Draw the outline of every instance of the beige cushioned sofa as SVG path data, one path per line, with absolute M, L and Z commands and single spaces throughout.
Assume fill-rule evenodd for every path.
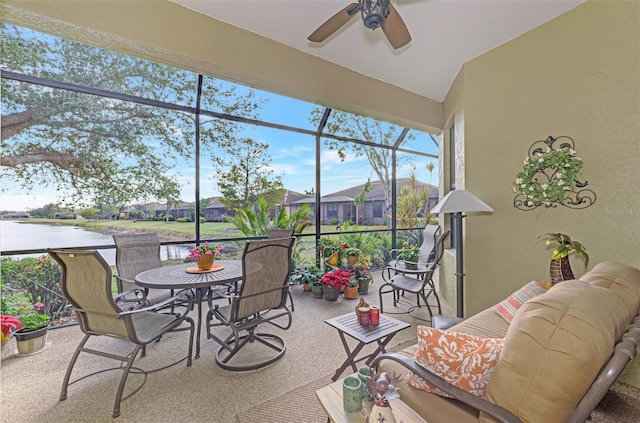
M 560 282 L 548 291 L 525 302 L 515 315 L 511 324 L 490 308 L 447 329 L 484 338 L 504 338 L 504 345 L 490 381 L 484 398 L 477 397 L 446 382 L 413 362 L 417 344 L 398 353 L 383 354 L 375 359 L 372 365 L 382 371 L 405 375 L 408 368 L 456 399 L 446 398 L 416 389 L 402 382 L 400 397 L 430 423 L 505 422 L 549 423 L 560 422 L 584 422 L 596 405 L 606 393 L 624 367 L 635 355 L 640 336 L 640 269 L 609 261 L 600 263 L 578 280 Z

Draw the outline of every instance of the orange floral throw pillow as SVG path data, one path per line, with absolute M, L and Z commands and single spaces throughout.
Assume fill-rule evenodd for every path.
M 481 338 L 457 332 L 437 329 L 425 326 L 418 326 L 418 348 L 413 359 L 417 364 L 446 381 L 479 397 L 484 396 L 489 380 L 497 362 L 503 345 L 503 339 Z M 406 375 L 406 382 L 412 387 L 446 397 L 451 397 L 411 371 Z

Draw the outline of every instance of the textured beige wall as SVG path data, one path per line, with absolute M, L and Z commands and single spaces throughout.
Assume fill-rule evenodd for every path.
M 470 315 L 497 302 L 531 279 L 548 279 L 550 252 L 537 237 L 548 232 L 565 232 L 586 246 L 591 257 L 590 267 L 603 260 L 617 260 L 640 268 L 640 3 L 590 1 L 464 65 L 463 84 L 454 87 L 445 100 L 444 117 L 447 123 L 457 114 L 464 116 L 464 186 L 495 209 L 495 213 L 485 216 L 470 214 L 465 223 L 465 315 Z M 561 207 L 524 212 L 514 208 L 512 184 L 532 143 L 550 136 L 568 135 L 574 139 L 577 153 L 585 162 L 582 174 L 598 197 L 596 203 L 583 211 Z M 455 281 L 450 261 L 444 268 L 441 285 L 448 294 Z M 582 262 L 574 258 L 572 267 L 577 277 L 584 273 Z M 448 297 L 449 304 L 455 304 L 455 298 Z
M 63 37 L 168 64 L 329 107 L 341 109 L 382 119 L 419 130 L 436 131 L 442 128 L 441 103 L 363 75 L 195 12 L 165 0 L 143 1 L 102 0 L 96 1 L 57 0 L 34 1 L 4 1 L 0 4 L 1 20 Z

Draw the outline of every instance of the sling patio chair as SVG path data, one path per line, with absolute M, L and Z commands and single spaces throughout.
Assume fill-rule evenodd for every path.
M 186 357 L 172 364 L 177 364 L 186 358 L 187 366 L 191 366 L 195 323 L 187 314 L 191 307 L 186 308 L 182 315 L 155 312 L 159 308 L 166 307 L 176 300 L 187 301 L 190 305 L 193 299 L 190 291 L 181 291 L 175 296 L 152 306 L 125 311 L 118 307 L 116 302 L 117 298 L 112 295 L 112 273 L 110 267 L 96 250 L 47 250 L 62 269 L 60 282 L 61 292 L 74 309 L 80 329 L 85 335 L 75 351 L 68 365 L 64 378 L 59 401 L 66 400 L 69 385 L 106 370 L 122 370 L 122 374 L 117 391 L 112 416 L 119 417 L 121 401 L 139 390 L 145 382 L 148 373 L 168 367 L 147 371 L 132 367 L 135 359 L 142 347 L 158 339 L 168 332 L 190 330 L 188 353 Z M 81 352 L 121 361 L 119 366 L 95 372 L 70 382 L 72 371 Z M 95 336 L 106 336 L 128 341 L 134 345 L 133 351 L 125 355 L 119 355 L 113 352 L 86 347 L 87 340 Z M 122 397 L 127 378 L 132 368 L 137 372 L 144 374 L 144 382 L 126 397 Z M 189 326 L 183 326 L 184 321 Z
M 237 293 L 230 295 L 230 304 L 213 304 L 211 294 L 208 299 L 210 309 L 207 314 L 207 338 L 213 338 L 219 345 L 215 356 L 217 364 L 223 369 L 237 371 L 252 370 L 262 368 L 282 358 L 285 352 L 286 344 L 283 338 L 275 334 L 256 331 L 260 325 L 268 324 L 283 330 L 290 329 L 292 322 L 292 314 L 286 304 L 289 287 L 289 277 L 291 269 L 291 251 L 294 241 L 294 237 L 247 241 L 242 256 L 243 279 Z M 225 336 L 230 328 L 231 333 Z
M 115 277 L 119 294 L 126 294 L 121 297 L 122 301 L 138 303 L 146 306 L 165 301 L 173 295 L 172 290 L 156 289 L 142 289 L 135 284 L 135 276 L 139 273 L 154 268 L 162 267 L 160 253 L 161 243 L 156 233 L 146 233 L 142 234 L 125 234 L 113 235 L 116 248 L 116 266 L 118 273 Z
M 440 226 L 428 224 L 424 228 L 422 236 L 422 242 L 419 248 L 419 252 L 417 264 L 417 268 L 426 268 L 428 264 L 434 260 L 435 254 L 435 246 Z M 409 270 L 404 260 L 397 258 L 397 255 L 400 249 L 394 249 L 390 251 L 391 259 L 383 269 L 382 275 L 385 280 L 389 280 L 391 276 L 400 273 L 404 273 Z M 385 270 L 387 275 L 385 278 Z
M 441 314 L 441 304 L 434 285 L 433 276 L 435 271 L 438 267 L 444 253 L 444 243 L 451 231 L 447 230 L 437 240 L 435 246 L 435 257 L 433 261 L 425 267 L 422 272 L 411 274 L 399 273 L 394 276 L 387 282 L 381 285 L 379 289 L 379 296 L 380 312 L 384 313 L 383 295 L 389 293 L 393 293 L 393 307 L 397 305 L 400 295 L 408 292 L 416 294 L 417 307 L 420 307 L 420 298 L 422 298 L 432 320 L 433 314 L 427 299 L 432 295 L 435 297 L 438 309 L 438 314 Z
M 294 233 L 294 229 L 271 229 L 267 239 L 271 239 L 286 238 L 292 237 Z M 289 289 L 288 294 L 289 299 L 291 303 L 291 312 L 295 311 L 295 308 L 292 295 L 291 293 L 291 289 Z M 292 261 L 292 272 L 295 268 L 295 265 Z M 290 282 L 290 287 L 294 286 Z

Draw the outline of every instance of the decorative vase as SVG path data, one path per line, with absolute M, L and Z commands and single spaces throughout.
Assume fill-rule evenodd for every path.
M 337 301 L 339 297 L 340 291 L 340 290 L 331 285 L 323 284 L 322 289 L 325 300 L 332 302 Z
M 396 419 L 388 402 L 384 402 L 379 400 L 374 400 L 374 404 L 369 415 L 368 423 L 376 423 L 380 422 L 389 423 L 396 423 Z
M 21 329 L 12 333 L 15 338 L 19 354 L 30 354 L 42 350 L 46 344 L 46 337 L 49 327 L 45 325 L 45 327 L 33 330 L 27 330 Z
M 360 412 L 362 405 L 362 385 L 361 381 L 358 377 L 354 376 L 346 376 L 343 381 L 343 406 L 344 410 L 348 413 L 355 413 Z
M 197 260 L 197 265 L 199 269 L 204 270 L 210 270 L 214 263 L 214 255 L 212 254 L 202 254 Z
M 568 255 L 559 259 L 555 259 L 551 260 L 550 269 L 551 284 L 554 285 L 560 282 L 567 280 L 571 280 L 575 279 L 574 275 L 571 268 Z
M 372 279 L 370 276 L 368 277 L 363 279 L 359 279 L 358 284 L 359 282 L 358 293 L 360 294 L 364 294 L 368 293 L 369 285 L 371 283 Z
M 312 285 L 311 287 L 312 297 L 315 298 L 322 298 L 323 296 L 323 289 L 321 285 Z

